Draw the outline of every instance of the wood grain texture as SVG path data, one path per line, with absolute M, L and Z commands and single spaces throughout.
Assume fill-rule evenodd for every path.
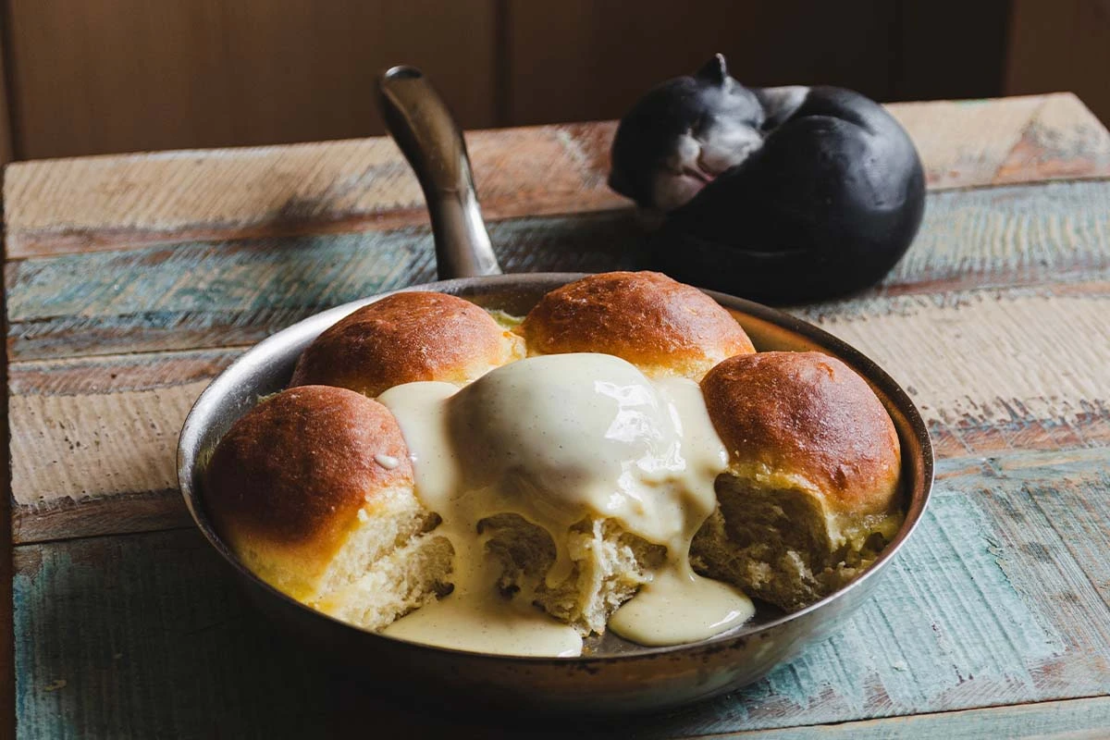
M 727 735 L 732 738 L 776 740 L 947 740 L 957 736 L 963 740 L 985 740 L 1003 737 L 1011 739 L 1100 740 L 1110 734 L 1110 697 L 1092 698 L 999 707 L 836 724 L 799 727 L 777 730 L 743 732 Z
M 1110 610 L 1106 602 L 1105 531 L 1086 548 L 1075 547 L 1081 532 L 1061 512 L 1081 510 L 1093 528 L 1110 521 L 1105 449 L 1065 454 L 1001 456 L 963 473 L 942 464 L 936 498 L 915 541 L 907 546 L 877 593 L 839 633 L 743 692 L 685 711 L 646 720 L 620 720 L 619 729 L 640 738 L 682 737 L 965 709 L 995 704 L 1068 699 L 1103 694 L 1110 688 Z M 225 570 L 197 532 L 181 531 L 18 547 L 16 600 L 17 688 L 21 736 L 78 737 L 91 726 L 101 734 L 252 737 L 313 735 L 366 725 L 368 714 L 382 731 L 437 735 L 449 727 L 462 736 L 511 736 L 514 728 L 440 717 L 394 702 L 380 701 L 334 679 L 267 629 L 242 601 Z M 1071 721 L 1076 730 L 1097 727 L 1106 715 L 1093 710 Z M 545 736 L 563 736 L 570 729 L 555 723 Z M 85 701 L 94 692 L 112 701 Z M 603 722 L 598 732 L 618 728 Z
M 9 352 L 17 360 L 137 351 L 158 351 L 251 343 L 311 313 L 381 291 L 433 279 L 431 236 L 426 228 L 413 227 L 381 232 L 182 244 L 8 262 L 4 278 L 8 287 Z M 883 297 L 1007 286 L 1033 286 L 1105 279 L 1110 263 L 1110 182 L 1093 181 L 930 195 L 924 223 L 914 247 L 878 290 L 862 295 Z M 504 267 L 510 272 L 553 270 L 598 271 L 636 264 L 637 248 L 644 237 L 630 211 L 569 218 L 528 218 L 491 224 L 491 237 Z
M 164 0 L 156 5 L 139 0 L 92 0 L 75 4 L 64 0 L 12 0 L 8 5 L 13 73 L 22 156 L 26 159 L 178 147 L 265 144 L 358 136 L 383 131 L 372 91 L 377 74 L 396 63 L 417 64 L 432 76 L 459 118 L 468 128 L 494 125 L 494 0 L 387 2 L 383 0 L 330 0 L 326 4 L 294 0 Z
M 987 101 L 966 101 L 950 103 L 943 116 L 933 109 L 934 103 L 910 103 L 889 107 L 912 135 L 925 164 L 928 183 L 933 188 L 970 187 L 983 184 L 1008 184 L 1037 180 L 1103 177 L 1110 173 L 1110 133 L 1074 94 L 1056 94 L 1040 97 L 1018 97 Z
M 237 349 L 114 356 L 15 365 L 9 379 L 9 427 L 13 432 L 11 448 L 14 514 L 11 527 L 18 542 L 117 532 L 141 531 L 185 526 L 190 522 L 177 491 L 175 467 L 177 436 L 189 408 L 202 389 L 240 353 Z
M 5 176 L 5 199 L 14 206 L 9 213 L 6 253 L 9 258 L 104 249 L 224 235 L 244 236 L 395 227 L 428 221 L 422 195 L 410 168 L 390 139 L 371 139 L 238 150 L 169 152 L 160 154 L 63 160 L 51 163 L 16 163 Z M 486 218 L 613 209 L 626 203 L 604 185 L 612 125 L 594 127 L 574 126 L 473 133 L 467 139 Z
M 4 199 L 8 203 L 6 253 L 9 259 L 131 247 L 187 240 L 389 228 L 427 222 L 422 197 L 414 177 L 391 142 L 385 139 L 361 140 L 254 149 L 175 152 L 147 155 L 17 163 L 5 172 Z M 1110 135 L 1072 94 L 993 101 L 896 104 L 889 106 L 919 145 L 933 189 L 1110 175 Z M 612 122 L 471 133 L 468 140 L 485 215 L 490 219 L 622 209 L 629 205 L 605 186 Z

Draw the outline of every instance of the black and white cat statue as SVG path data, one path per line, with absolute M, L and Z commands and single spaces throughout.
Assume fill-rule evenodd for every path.
M 922 220 L 926 184 L 920 158 L 904 129 L 880 105 L 853 91 L 830 87 L 745 88 L 728 74 L 725 58 L 719 53 L 694 75 L 672 79 L 650 90 L 620 122 L 613 144 L 610 186 L 643 208 L 663 215 L 661 227 L 649 241 L 647 265 L 701 286 L 774 303 L 819 300 L 857 291 L 880 280 L 908 250 Z

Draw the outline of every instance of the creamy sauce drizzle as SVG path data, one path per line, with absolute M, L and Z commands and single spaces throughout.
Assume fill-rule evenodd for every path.
M 652 581 L 614 615 L 609 627 L 628 639 L 653 646 L 699 640 L 743 623 L 753 611 L 750 599 L 731 587 L 695 575 L 687 561 L 691 538 L 715 507 L 714 480 L 727 466 L 727 454 L 711 425 L 698 384 L 685 379 L 648 380 L 637 368 L 616 357 L 599 354 L 566 354 L 529 358 L 498 368 L 460 391 L 448 383 L 416 382 L 392 388 L 378 399 L 394 412 L 410 449 L 418 498 L 444 519 L 438 530 L 455 548 L 454 592 L 388 626 L 386 634 L 445 647 L 515 655 L 578 655 L 582 641 L 577 631 L 534 608 L 525 594 L 509 600 L 495 589 L 499 565 L 486 557 L 477 522 L 495 514 L 515 513 L 549 531 L 556 546 L 556 562 L 547 575 L 548 583 L 559 583 L 574 567 L 566 548 L 568 529 L 588 516 L 614 518 L 633 534 L 667 548 L 667 563 L 652 574 Z

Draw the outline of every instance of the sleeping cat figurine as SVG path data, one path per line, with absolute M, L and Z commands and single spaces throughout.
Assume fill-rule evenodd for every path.
M 613 144 L 610 186 L 646 209 L 664 214 L 662 227 L 649 242 L 650 264 L 686 282 L 772 302 L 815 300 L 855 291 L 879 281 L 905 253 L 919 228 L 924 208 L 925 182 L 921 161 L 907 133 L 880 105 L 853 91 L 830 87 L 745 88 L 728 75 L 725 58 L 719 53 L 694 75 L 667 81 L 647 93 L 620 122 Z

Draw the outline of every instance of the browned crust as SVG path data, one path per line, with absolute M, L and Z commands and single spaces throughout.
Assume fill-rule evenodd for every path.
M 727 311 L 701 291 L 656 272 L 612 272 L 589 276 L 547 293 L 525 319 L 521 328 L 531 354 L 594 352 L 616 355 L 645 369 L 667 371 L 698 378 L 719 361 L 735 355 L 753 353 L 754 348 L 746 333 Z
M 290 386 L 328 385 L 346 388 L 374 397 L 391 387 L 410 382 L 435 380 L 460 383 L 469 381 L 491 368 L 512 359 L 512 336 L 503 329 L 480 307 L 456 296 L 427 292 L 407 292 L 391 295 L 357 310 L 322 333 L 304 352 L 298 362 Z
M 204 502 L 218 530 L 232 545 L 248 539 L 314 550 L 321 556 L 337 548 L 357 517 L 358 509 L 384 489 L 412 486 L 413 475 L 408 450 L 393 414 L 384 406 L 353 391 L 326 386 L 307 386 L 286 390 L 260 403 L 235 423 L 219 442 L 204 474 Z
M 900 450 L 896 430 L 887 412 L 868 384 L 843 362 L 818 352 L 766 352 L 727 359 L 708 373 L 701 384 L 712 422 L 729 452 L 733 465 L 761 464 L 780 474 L 800 475 L 819 488 L 832 510 L 855 515 L 886 513 L 895 499 L 900 468 Z

